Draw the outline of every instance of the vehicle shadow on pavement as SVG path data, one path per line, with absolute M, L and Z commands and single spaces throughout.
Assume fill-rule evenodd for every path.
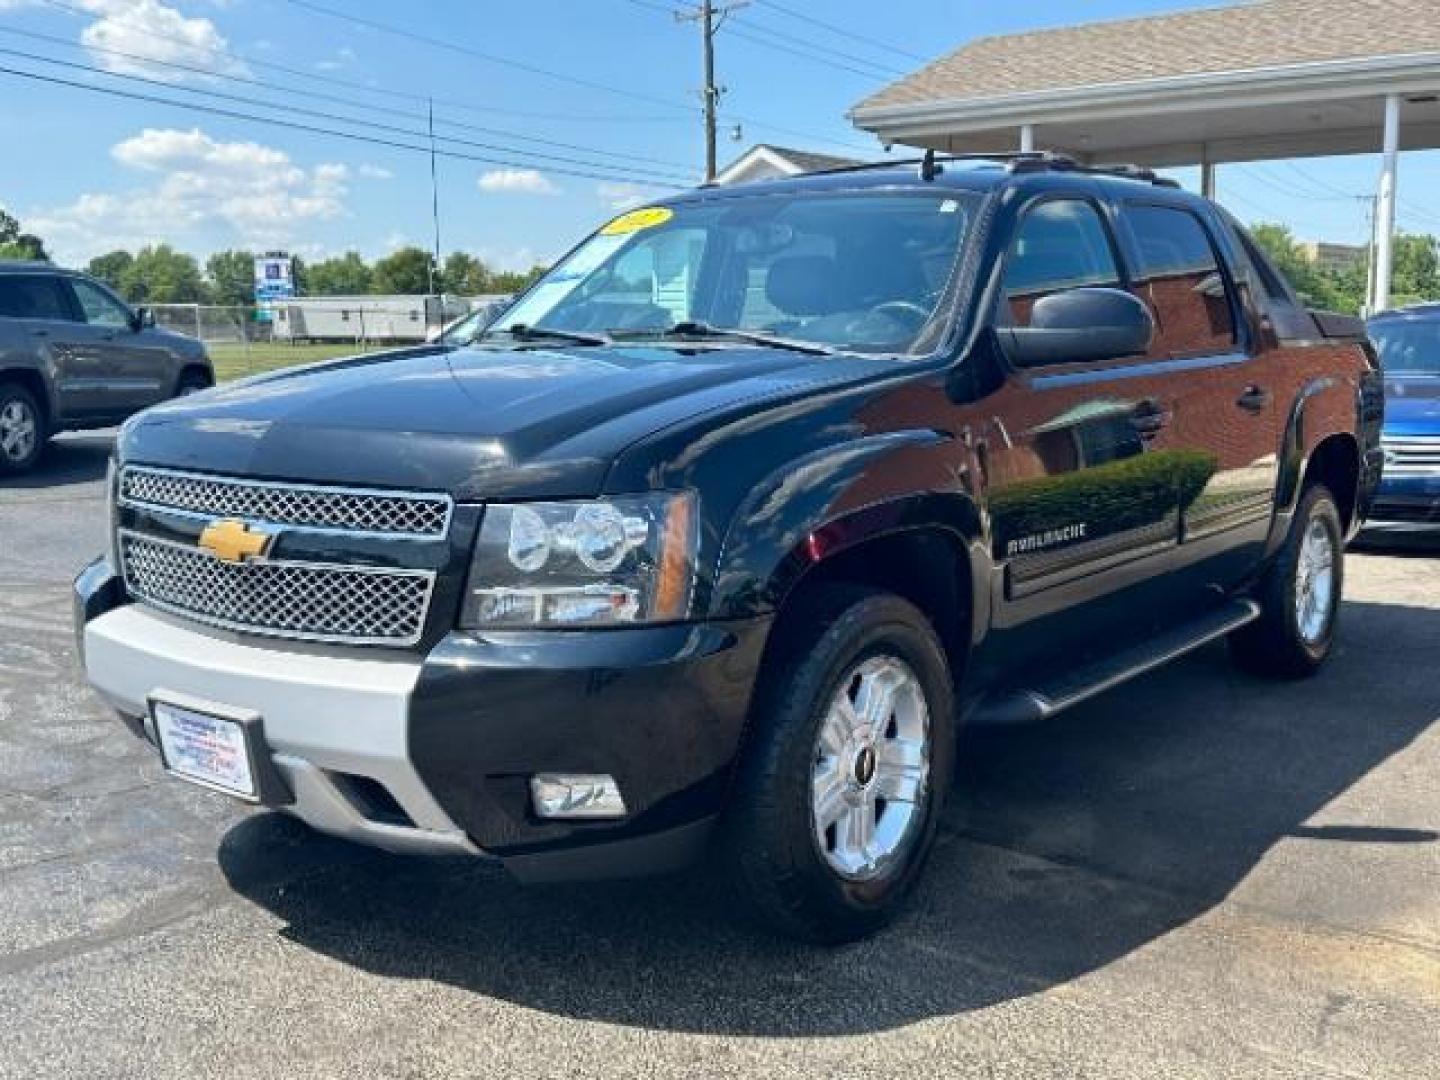
M 50 441 L 34 470 L 19 476 L 5 477 L 0 486 L 17 489 L 51 489 L 94 482 L 104 477 L 115 439 L 114 431 L 69 433 Z
M 1351 601 L 1346 606 L 1338 650 L 1323 675 L 1302 683 L 1270 683 L 1237 673 L 1221 647 L 1212 647 L 1037 728 L 967 733 L 954 795 L 936 851 L 911 909 L 898 925 L 869 942 L 834 950 L 807 948 L 765 937 L 740 919 L 712 873 L 648 882 L 521 890 L 498 871 L 472 863 L 395 857 L 322 838 L 282 815 L 252 816 L 228 833 L 219 855 L 234 889 L 284 920 L 289 940 L 384 977 L 434 980 L 553 1014 L 652 1029 L 764 1036 L 825 1036 L 887 1029 L 1030 995 L 1103 967 L 1196 918 L 1224 899 L 1278 841 L 1325 845 L 1313 858 L 1344 864 L 1355 844 L 1440 843 L 1435 833 L 1371 821 L 1309 823 L 1317 812 L 1418 736 L 1440 713 L 1432 659 L 1440 653 L 1440 611 Z

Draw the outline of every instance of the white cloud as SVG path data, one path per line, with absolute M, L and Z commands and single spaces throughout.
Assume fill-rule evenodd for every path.
M 222 74 L 248 74 L 246 64 L 231 52 L 227 40 L 210 19 L 202 17 L 187 18 L 178 10 L 158 0 L 78 0 L 79 7 L 99 17 L 82 31 L 80 39 L 100 67 L 116 73 L 133 74 L 177 82 L 194 76 L 162 65 L 161 61 L 206 69 Z
M 546 195 L 558 194 L 559 190 L 540 170 L 517 168 L 505 168 L 487 171 L 478 178 L 478 186 L 482 191 L 490 193 L 516 193 Z
M 656 196 L 655 189 L 639 184 L 627 182 L 601 182 L 596 185 L 597 197 L 610 208 L 617 211 L 631 208 L 648 201 Z
M 336 50 L 333 57 L 315 62 L 314 67 L 321 71 L 337 71 L 354 65 L 358 58 L 356 52 L 350 46 L 345 46 Z
M 221 242 L 268 248 L 293 242 L 299 226 L 344 215 L 350 169 L 344 164 L 326 163 L 307 169 L 296 164 L 284 151 L 253 142 L 222 142 L 197 129 L 147 129 L 113 146 L 110 154 L 122 167 L 155 177 L 153 184 L 120 192 L 84 193 L 71 204 L 30 214 L 32 224 L 67 261 L 81 261 L 102 250 L 160 242 L 180 243 L 203 230 L 208 235 L 218 228 L 229 235 Z
M 358 174 L 363 178 L 377 180 L 388 180 L 394 178 L 394 173 L 388 168 L 367 163 L 363 163 L 358 166 Z

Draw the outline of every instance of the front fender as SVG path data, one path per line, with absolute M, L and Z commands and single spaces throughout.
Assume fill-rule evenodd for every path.
M 796 583 L 813 565 L 866 541 L 894 533 L 935 528 L 952 534 L 974 558 L 986 558 L 982 518 L 972 493 L 968 450 L 951 436 L 931 430 L 907 430 L 872 435 L 831 446 L 784 464 L 755 486 L 734 513 L 721 548 L 710 604 L 712 617 L 746 617 L 777 610 Z M 971 581 L 988 581 L 988 575 L 972 573 Z

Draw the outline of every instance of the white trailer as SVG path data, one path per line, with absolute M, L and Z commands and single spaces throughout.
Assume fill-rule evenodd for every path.
M 467 301 L 459 297 L 363 295 L 350 296 L 303 297 L 267 303 L 274 339 L 295 342 L 314 341 L 361 342 L 424 342 L 431 331 L 468 312 L 471 308 Z

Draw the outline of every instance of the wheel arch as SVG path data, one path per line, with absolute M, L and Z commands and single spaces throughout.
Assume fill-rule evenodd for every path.
M 1281 456 L 1277 503 L 1283 519 L 1288 520 L 1306 486 L 1322 479 L 1334 494 L 1346 529 L 1351 529 L 1359 514 L 1361 489 L 1361 452 L 1357 434 L 1361 418 L 1361 402 L 1357 391 L 1342 378 L 1329 376 L 1309 381 L 1298 394 L 1288 417 Z

